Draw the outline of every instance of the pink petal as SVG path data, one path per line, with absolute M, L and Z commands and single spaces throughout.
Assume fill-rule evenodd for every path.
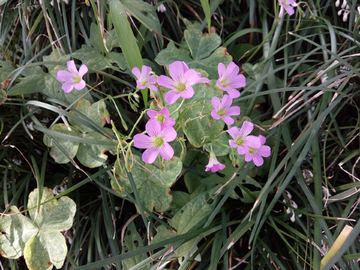
M 166 88 L 173 89 L 174 87 L 174 81 L 170 78 L 164 75 L 160 75 L 158 78 L 158 84 L 161 86 L 168 87 Z
M 66 82 L 62 85 L 62 90 L 63 88 L 64 92 L 68 93 L 72 91 L 75 85 L 74 84 L 74 83 L 68 81 Z
M 197 82 L 198 83 L 210 83 L 210 80 L 208 78 L 204 77 L 200 77 Z
M 169 65 L 169 72 L 172 78 L 175 82 L 178 82 L 184 79 L 184 73 L 186 70 L 187 66 L 184 62 L 178 61 L 176 61 Z
M 229 144 L 231 148 L 235 148 L 239 146 L 234 142 L 236 141 L 233 140 L 229 140 Z
M 215 109 L 211 111 L 211 114 L 212 118 L 216 119 L 214 120 L 219 120 L 221 118 L 218 114 L 216 109 Z
M 222 78 L 226 70 L 226 68 L 224 64 L 223 63 L 219 63 L 218 66 L 218 73 L 220 78 Z
M 84 80 L 81 80 L 79 83 L 75 84 L 75 88 L 78 90 L 83 90 L 81 89 L 85 88 L 86 84 Z
M 157 157 L 160 151 L 160 149 L 158 148 L 149 148 L 144 151 L 142 156 L 142 160 L 147 163 L 153 163 Z
M 284 7 L 282 5 L 280 8 L 279 18 L 281 18 L 283 15 L 284 11 Z M 281 6 L 281 3 L 280 4 Z
M 259 137 L 261 144 L 265 144 L 266 142 L 266 137 L 265 137 L 261 135 L 257 136 Z
M 165 142 L 170 142 L 174 140 L 175 140 L 175 139 L 177 135 L 177 133 L 173 127 L 164 127 L 161 131 L 161 133 L 160 133 Z
M 154 84 L 150 84 L 150 88 L 151 90 L 156 92 L 158 90 L 156 86 Z
M 237 150 L 239 155 L 249 154 L 248 153 L 248 147 L 241 145 L 240 147 L 239 145 Z M 246 157 L 245 158 L 246 160 Z
M 172 147 L 166 142 L 165 141 L 163 145 L 160 149 L 160 153 L 162 157 L 166 160 L 170 160 L 173 156 L 174 155 L 174 151 Z
M 252 148 L 257 149 L 261 147 L 261 143 L 259 138 L 255 136 L 249 135 L 251 136 L 247 136 L 244 141 L 244 145 L 245 145 Z
M 162 114 L 167 118 L 169 117 L 169 111 L 167 107 L 163 107 L 160 111 L 159 113 Z
M 230 82 L 234 80 L 239 72 L 239 67 L 233 62 L 231 62 L 228 66 L 224 75 L 223 75 L 226 80 Z
M 140 79 L 141 74 L 139 68 L 138 67 L 134 67 L 132 70 L 132 73 L 137 77 L 135 78 Z
M 179 93 L 181 97 L 185 99 L 189 99 L 189 98 L 193 97 L 194 93 L 194 91 L 192 87 L 190 86 L 188 86 L 184 91 Z
M 239 130 L 238 128 L 234 126 L 235 127 L 232 127 L 226 131 L 229 135 L 230 134 L 233 139 L 236 140 L 236 139 L 239 135 Z M 235 145 L 237 146 L 236 143 Z
M 253 123 L 252 123 L 248 121 L 244 121 L 242 126 L 239 132 L 239 135 L 243 137 L 244 137 L 251 133 L 252 131 L 254 126 Z
M 153 110 L 149 110 L 148 109 L 147 114 L 151 119 L 156 118 L 156 116 L 161 112 L 158 112 Z
M 222 117 L 222 118 L 227 125 L 232 125 L 234 123 L 234 119 L 228 116 L 226 116 Z
M 202 77 L 199 77 L 198 73 L 194 70 L 192 69 L 190 69 L 186 71 L 184 75 L 186 85 L 189 86 L 191 86 L 197 84 L 199 80 Z
M 79 76 L 82 78 L 88 71 L 88 69 L 86 65 L 81 65 L 78 74 L 79 72 Z
M 216 109 L 214 110 L 218 110 L 220 107 L 220 99 L 218 97 L 214 97 L 211 99 L 211 102 L 212 106 Z
M 238 106 L 233 106 L 226 110 L 226 115 L 230 116 L 235 115 L 240 115 L 240 107 Z
M 256 153 L 264 157 L 269 157 L 271 154 L 271 149 L 270 147 L 266 145 L 262 145 L 259 149 L 258 148 Z
M 147 80 L 148 74 L 152 71 L 151 67 L 144 65 L 142 66 L 141 77 Z
M 72 81 L 73 76 L 74 75 L 69 72 L 64 70 L 59 70 L 57 74 L 57 78 L 55 78 L 59 81 Z
M 227 91 L 227 92 L 232 99 L 240 97 L 240 92 L 238 90 L 229 88 L 226 89 L 221 87 L 223 90 Z
M 257 167 L 262 166 L 264 162 L 262 157 L 259 155 L 255 154 L 253 157 L 253 161 L 254 163 Z
M 143 149 L 151 148 L 152 146 L 152 141 L 150 137 L 144 134 L 136 134 L 134 137 L 134 145 L 136 148 Z
M 228 95 L 224 95 L 222 99 L 222 107 L 225 109 L 230 107 L 232 103 L 232 98 Z
M 171 104 L 175 103 L 178 98 L 180 97 L 180 93 L 173 90 L 172 90 L 168 92 L 167 92 L 164 97 L 166 102 L 170 104 Z
M 149 121 L 147 122 L 145 127 L 146 131 L 150 137 L 154 137 L 159 135 L 161 131 L 161 127 L 160 123 L 156 121 L 149 123 Z
M 67 67 L 70 72 L 71 73 L 75 75 L 78 75 L 78 71 L 75 65 L 75 64 L 74 60 L 71 60 L 67 62 Z
M 284 7 L 286 11 L 289 15 L 290 16 L 294 14 L 294 9 L 289 5 L 285 5 Z
M 228 88 L 240 88 L 245 86 L 246 84 L 246 79 L 244 75 L 240 74 L 236 76 L 236 77 L 232 79 L 228 85 Z

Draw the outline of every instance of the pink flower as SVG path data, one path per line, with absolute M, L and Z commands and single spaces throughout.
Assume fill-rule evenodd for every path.
M 143 64 L 141 74 L 138 67 L 134 67 L 132 70 L 132 72 L 137 78 L 136 82 L 138 88 L 143 89 L 148 88 L 154 91 L 157 91 L 157 87 L 155 85 L 156 79 L 154 75 L 152 75 L 148 74 L 152 71 L 151 67 L 149 67 L 144 65 Z
M 234 140 L 229 140 L 230 147 L 233 148 L 237 147 L 238 153 L 238 154 L 243 155 L 247 153 L 249 148 L 249 147 L 254 148 L 259 148 L 261 145 L 260 139 L 257 137 L 252 135 L 248 136 L 248 134 L 250 134 L 253 129 L 254 124 L 248 121 L 244 121 L 244 122 L 240 130 L 236 127 L 233 127 L 226 131 L 233 137 Z
M 231 62 L 226 69 L 224 63 L 219 63 L 218 66 L 219 80 L 218 78 L 217 84 L 222 90 L 227 91 L 230 97 L 233 98 L 238 98 L 240 95 L 240 93 L 236 88 L 244 87 L 246 83 L 245 75 L 239 74 L 239 67 L 233 62 Z
M 248 151 L 245 155 L 245 161 L 247 162 L 251 162 L 249 161 L 253 160 L 254 164 L 259 167 L 259 166 L 263 165 L 263 157 L 269 157 L 271 153 L 271 149 L 269 146 L 265 145 L 266 139 L 264 136 L 260 135 L 259 134 L 260 143 L 261 141 L 261 146 L 257 148 L 248 147 Z
M 153 110 L 149 110 L 147 113 L 150 118 L 149 122 L 152 121 L 156 121 L 160 123 L 162 129 L 165 127 L 172 127 L 175 125 L 176 121 L 173 119 L 169 117 L 169 109 L 168 111 L 167 107 L 164 107 L 158 112 Z
M 231 125 L 234 123 L 234 119 L 229 116 L 235 115 L 239 115 L 240 113 L 240 108 L 241 107 L 237 106 L 230 107 L 232 103 L 232 98 L 228 95 L 224 95 L 222 100 L 221 103 L 218 97 L 213 97 L 211 101 L 211 102 L 214 108 L 214 110 L 212 110 L 211 115 L 215 120 L 219 120 L 221 117 L 227 125 Z
M 210 157 L 208 165 L 206 167 L 205 171 L 207 171 L 211 170 L 213 173 L 218 171 L 219 170 L 223 170 L 225 167 L 226 166 L 218 162 L 214 153 L 212 151 L 210 154 Z
M 71 92 L 75 86 L 76 91 L 77 90 L 82 90 L 86 85 L 85 81 L 81 78 L 87 73 L 88 69 L 85 65 L 81 65 L 81 66 L 78 72 L 77 68 L 76 68 L 74 60 L 71 60 L 67 62 L 67 67 L 70 72 L 63 70 L 59 70 L 57 74 L 57 78 L 55 78 L 59 81 L 64 81 L 66 82 L 62 85 L 62 89 L 67 93 Z
M 294 9 L 292 8 L 297 6 L 297 5 L 294 0 L 279 0 L 280 9 L 279 18 L 281 18 L 282 17 L 284 13 L 284 8 L 286 11 L 290 16 L 294 14 Z
M 157 157 L 159 153 L 164 159 L 169 160 L 173 157 L 174 151 L 168 143 L 172 141 L 176 138 L 177 134 L 174 128 L 170 127 L 165 127 L 161 130 L 161 125 L 156 121 L 151 122 L 147 122 L 145 128 L 148 135 L 142 134 L 136 134 L 134 137 L 134 146 L 141 149 L 147 149 L 143 153 L 142 160 L 147 163 L 153 163 Z
M 201 73 L 197 73 L 194 69 L 189 69 L 185 62 L 180 61 L 176 61 L 169 65 L 169 72 L 172 79 L 166 76 L 162 75 L 158 77 L 158 84 L 166 87 L 172 89 L 165 94 L 165 101 L 171 104 L 175 103 L 178 98 L 181 97 L 187 99 L 191 98 L 194 94 L 194 90 L 193 90 L 192 86 L 198 83 L 209 83 L 210 81 L 209 79 L 201 77 Z

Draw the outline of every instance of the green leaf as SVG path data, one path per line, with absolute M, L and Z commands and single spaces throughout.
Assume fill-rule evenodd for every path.
M 39 211 L 37 211 L 38 201 L 38 188 L 30 193 L 27 207 L 29 210 L 30 219 L 20 214 L 16 206 L 12 206 L 9 215 L 5 215 L 0 221 L 0 251 L 2 256 L 14 259 L 16 259 L 23 255 L 27 265 L 30 270 L 47 269 L 52 269 L 54 265 L 58 269 L 62 267 L 67 253 L 67 245 L 64 237 L 60 232 L 71 228 L 76 210 L 76 203 L 65 195 L 58 200 L 55 199 L 51 189 L 45 187 L 43 190 Z
M 135 222 L 131 222 L 127 228 L 124 239 L 124 244 L 123 253 L 133 251 L 141 247 L 143 247 L 143 240 L 140 236 L 138 232 L 134 223 Z M 123 269 L 129 269 L 147 258 L 147 257 L 146 253 L 142 253 L 140 254 L 124 260 L 122 262 Z M 151 267 L 148 265 L 141 268 L 137 268 L 137 269 L 142 270 L 148 269 Z
M 50 154 L 57 163 L 62 164 L 68 163 L 70 161 L 64 153 L 57 147 L 53 141 L 53 139 L 48 137 L 47 135 L 44 135 L 43 141 L 46 146 L 51 147 L 51 149 Z M 78 150 L 79 144 L 79 142 L 68 140 L 70 139 L 55 137 L 56 140 L 62 147 L 67 153 L 70 158 L 74 158 Z M 72 128 L 70 132 L 65 124 L 55 124 L 50 130 L 73 136 L 81 136 L 81 133 L 74 128 Z
M 33 236 L 26 244 L 24 250 L 24 257 L 27 263 L 29 270 L 33 270 L 44 269 L 48 270 L 53 269 L 53 265 L 58 269 L 62 267 L 66 256 L 67 250 L 66 242 L 64 236 L 60 232 L 56 231 L 39 231 L 39 233 Z
M 115 143 L 112 147 L 108 145 L 102 144 L 90 144 L 80 143 L 79 146 L 78 151 L 76 156 L 80 163 L 87 167 L 92 168 L 98 167 L 105 163 L 108 157 L 104 152 L 109 150 L 115 153 L 116 149 Z M 103 140 L 103 141 L 108 143 L 109 139 L 103 135 L 97 132 L 91 132 L 83 135 L 84 138 L 99 140 Z M 105 129 L 109 131 L 107 132 L 112 132 L 111 129 Z
M 4 103 L 7 99 L 7 92 L 3 90 L 0 88 L 0 105 Z
M 106 108 L 106 104 L 105 104 L 104 100 L 99 100 L 99 101 L 92 104 L 87 100 L 83 99 L 77 102 L 73 108 L 74 108 L 74 110 L 70 112 L 75 115 L 80 116 L 79 112 L 87 117 L 97 124 L 98 126 L 102 127 L 106 124 L 106 120 L 110 115 Z M 83 133 L 92 132 L 94 131 L 94 128 L 87 125 L 85 125 L 71 118 L 69 118 L 69 123 L 77 129 Z
M 153 164 L 148 164 L 143 162 L 140 157 L 134 155 L 134 165 L 131 172 L 136 186 L 138 190 L 141 201 L 145 207 L 152 211 L 155 207 L 158 211 L 162 212 L 169 208 L 172 198 L 170 194 L 170 187 L 176 180 L 182 169 L 182 161 L 177 157 L 173 157 L 172 160 L 165 161 L 161 164 L 161 168 Z M 117 179 L 117 183 L 114 182 L 112 186 L 118 192 L 125 188 L 128 192 L 132 192 L 131 185 L 127 177 L 121 176 Z M 120 172 L 120 169 L 116 167 L 116 172 Z M 157 158 L 156 163 L 161 158 Z
M 31 220 L 21 214 L 16 206 L 11 206 L 9 212 L 0 219 L 0 252 L 1 256 L 11 259 L 17 259 L 23 255 L 23 250 L 27 241 L 40 230 L 35 226 Z
M 89 41 L 92 46 L 100 52 L 102 51 L 103 45 L 103 38 L 100 34 L 99 27 L 95 23 L 91 23 L 90 30 L 90 36 Z M 105 38 L 106 46 L 109 52 L 111 52 L 114 47 L 119 47 L 116 34 L 114 29 L 113 29 L 109 31 L 105 31 Z
M 8 61 L 0 61 L 0 83 L 4 82 L 6 80 L 11 78 L 10 75 L 15 69 Z
M 214 188 L 209 191 L 205 191 L 190 201 L 177 212 L 173 218 L 169 220 L 169 224 L 176 229 L 179 235 L 183 234 L 187 232 L 192 228 L 196 226 L 201 226 L 205 221 L 206 217 L 210 216 L 216 204 L 216 199 L 213 195 L 217 188 Z
M 82 61 L 82 63 L 86 65 L 89 69 L 99 70 L 103 70 L 107 68 L 111 68 L 112 66 L 111 62 L 109 60 L 106 56 L 102 55 L 99 50 L 86 45 L 82 45 L 81 49 L 78 50 L 73 53 L 72 56 L 73 57 Z
M 194 69 L 196 68 L 204 70 L 209 74 L 209 79 L 218 79 L 218 64 L 221 62 L 227 66 L 232 61 L 232 57 L 226 53 L 227 49 L 224 47 L 218 47 L 221 43 L 221 38 L 215 34 L 208 34 L 204 35 L 198 29 L 192 28 L 185 30 L 184 34 L 186 43 L 192 57 L 189 56 L 188 51 L 176 48 L 174 43 L 170 42 L 167 47 L 158 54 L 155 61 L 162 65 L 169 65 L 175 61 L 185 61 L 189 67 Z
M 217 134 L 219 134 L 223 129 L 224 125 L 224 121 L 213 121 L 211 125 L 209 120 L 212 119 L 210 113 L 213 108 L 212 105 L 207 103 L 208 104 L 199 104 L 195 105 L 185 113 L 183 120 L 187 124 L 182 128 L 189 141 L 193 146 L 197 148 L 202 147 L 206 143 L 210 142 L 216 139 Z
M 162 33 L 161 25 L 159 19 L 155 10 L 153 6 L 148 3 L 141 0 L 123 0 L 121 2 L 126 10 L 128 12 L 144 25 L 146 27 L 151 31 L 154 31 L 160 34 Z
M 53 199 L 54 196 L 51 189 L 47 188 L 44 188 L 41 200 L 41 202 L 49 201 L 44 204 L 40 206 L 40 210 L 38 214 L 36 209 L 38 202 L 38 189 L 36 189 L 29 194 L 28 208 L 34 208 L 28 211 L 31 218 L 34 222 L 41 230 L 60 231 L 65 231 L 71 228 L 76 210 L 76 205 L 74 201 L 68 197 L 64 196 L 59 199 L 60 200 Z
M 38 73 L 33 75 L 22 78 L 20 82 L 11 88 L 8 92 L 8 96 L 15 95 L 24 95 L 43 91 L 45 87 L 45 81 L 46 73 Z M 60 86 L 60 91 L 61 89 L 61 84 Z

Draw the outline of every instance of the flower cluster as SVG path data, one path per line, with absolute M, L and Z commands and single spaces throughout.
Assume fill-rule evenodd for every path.
M 138 89 L 149 89 L 157 92 L 159 86 L 165 87 L 169 89 L 165 94 L 164 98 L 167 103 L 172 104 L 176 102 L 179 98 L 188 99 L 192 98 L 194 94 L 193 86 L 200 83 L 210 84 L 210 79 L 201 76 L 203 75 L 188 67 L 185 62 L 180 61 L 176 61 L 169 65 L 169 71 L 170 77 L 164 75 L 156 76 L 150 67 L 143 65 L 141 71 L 136 67 L 132 68 L 132 72 L 136 78 L 136 82 Z M 165 105 L 159 112 L 151 110 L 146 111 L 149 119 L 145 126 L 146 134 L 136 134 L 133 139 L 134 146 L 141 149 L 145 149 L 142 155 L 142 160 L 147 163 L 153 163 L 159 155 L 166 160 L 170 160 L 174 156 L 174 151 L 169 143 L 175 140 L 177 136 L 175 128 L 176 121 L 170 117 L 168 108 Z M 221 89 L 226 92 L 221 99 L 218 97 L 213 97 L 211 103 L 214 109 L 210 113 L 214 120 L 222 120 L 229 126 L 235 122 L 232 116 L 236 116 L 240 115 L 240 106 L 231 106 L 234 98 L 238 98 L 241 94 L 237 89 L 245 86 L 246 82 L 245 76 L 239 73 L 239 67 L 233 62 L 226 67 L 223 63 L 219 63 L 218 68 L 219 78 L 216 85 Z M 228 141 L 231 148 L 237 148 L 238 155 L 245 155 L 245 162 L 253 161 L 256 166 L 260 166 L 264 164 L 263 157 L 269 157 L 271 153 L 270 147 L 265 145 L 266 139 L 264 136 L 257 136 L 250 135 L 255 125 L 249 121 L 245 121 L 240 129 L 234 126 L 225 131 L 233 138 Z M 80 90 L 84 88 L 86 84 L 82 78 L 88 69 L 83 64 L 78 71 L 73 60 L 67 62 L 68 71 L 60 70 L 57 75 L 58 81 L 65 81 L 62 87 L 64 91 L 68 93 L 74 88 Z M 210 154 L 209 162 L 205 170 L 214 172 L 225 169 L 225 165 L 221 164 L 216 158 L 215 153 L 211 149 Z M 280 4 L 292 3 L 292 0 L 280 0 Z
M 169 65 L 169 71 L 170 77 L 163 75 L 156 77 L 156 75 L 150 75 L 151 68 L 143 66 L 141 74 L 137 68 L 133 68 L 133 73 L 137 78 L 137 86 L 142 89 L 146 87 L 155 90 L 149 86 L 154 86 L 156 79 L 158 85 L 170 89 L 166 93 L 164 98 L 167 103 L 172 104 L 176 102 L 179 98 L 190 99 L 194 94 L 193 86 L 199 83 L 210 83 L 209 79 L 202 77 L 202 74 L 188 67 L 185 62 L 177 61 Z M 134 136 L 134 146 L 140 148 L 147 149 L 143 154 L 143 162 L 152 163 L 159 153 L 165 159 L 170 159 L 174 153 L 172 148 L 166 143 L 176 139 L 176 132 L 173 128 L 175 121 L 169 117 L 169 112 L 167 108 L 163 107 L 160 112 L 149 110 L 147 113 L 150 118 L 146 125 L 146 130 L 149 136 L 142 134 L 138 134 Z M 222 119 L 228 126 L 234 124 L 234 120 L 232 116 L 240 115 L 240 106 L 231 106 L 234 98 L 238 98 L 241 94 L 237 89 L 245 86 L 246 82 L 245 76 L 239 73 L 239 67 L 233 62 L 226 67 L 223 63 L 219 63 L 218 68 L 219 78 L 217 82 L 218 87 L 227 93 L 223 95 L 222 99 L 215 97 L 212 98 L 211 103 L 214 109 L 210 112 L 213 119 L 218 120 Z M 247 162 L 253 161 L 257 167 L 263 165 L 263 157 L 269 157 L 271 153 L 270 147 L 265 145 L 266 139 L 261 135 L 258 137 L 249 135 L 252 131 L 254 126 L 251 122 L 245 121 L 240 130 L 236 126 L 232 127 L 226 131 L 233 139 L 228 141 L 231 148 L 237 148 L 238 154 L 244 155 Z M 205 170 L 214 172 L 222 170 L 226 167 L 217 160 L 214 152 L 210 151 L 209 162 Z

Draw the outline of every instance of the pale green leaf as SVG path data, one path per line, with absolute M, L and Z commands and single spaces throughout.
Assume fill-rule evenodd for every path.
M 16 206 L 11 206 L 10 211 L 1 217 L 0 222 L 0 252 L 1 256 L 11 259 L 17 259 L 23 255 L 23 250 L 27 241 L 40 230 L 34 225 L 30 219 L 21 214 Z
M 32 237 L 26 244 L 24 250 L 24 257 L 28 266 L 29 270 L 48 270 L 53 269 L 53 265 L 58 269 L 62 267 L 63 264 L 66 257 L 67 248 L 64 236 L 60 232 L 56 231 L 41 231 Z

